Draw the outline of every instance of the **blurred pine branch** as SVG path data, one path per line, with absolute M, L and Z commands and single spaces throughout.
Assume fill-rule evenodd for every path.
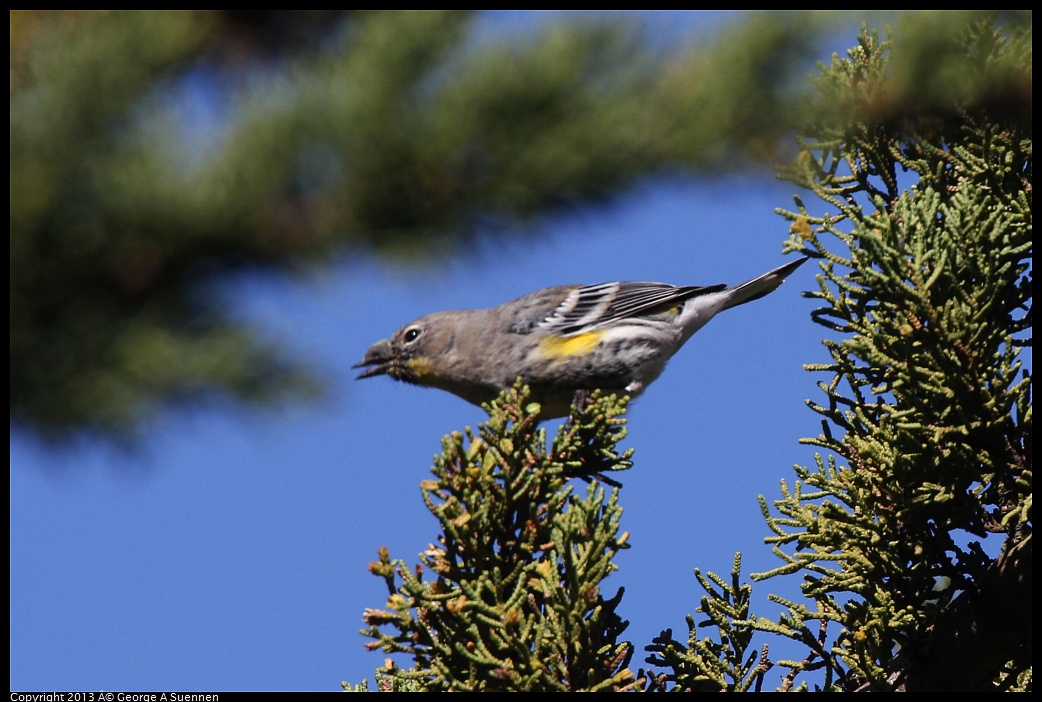
M 344 256 L 379 254 L 422 263 L 450 255 L 476 236 L 531 236 L 538 218 L 562 208 L 615 196 L 643 177 L 669 172 L 719 172 L 777 159 L 803 114 L 798 90 L 810 56 L 838 16 L 831 13 L 754 13 L 709 45 L 661 50 L 625 13 L 589 14 L 496 42 L 485 41 L 474 29 L 474 13 L 459 11 L 11 11 L 11 411 L 13 425 L 56 440 L 81 432 L 117 435 L 134 432 L 167 403 L 206 401 L 227 395 L 253 405 L 314 391 L 320 384 L 306 365 L 231 315 L 217 291 L 233 272 L 266 271 L 292 275 Z M 973 14 L 915 14 L 916 36 L 931 37 L 933 50 L 916 52 L 902 72 L 915 87 L 895 89 L 872 106 L 883 118 L 922 98 L 923 76 L 929 77 L 930 95 L 944 96 L 955 84 L 967 100 L 1030 105 L 1030 84 L 1010 84 L 1004 64 L 992 65 L 977 83 L 936 63 L 938 41 Z

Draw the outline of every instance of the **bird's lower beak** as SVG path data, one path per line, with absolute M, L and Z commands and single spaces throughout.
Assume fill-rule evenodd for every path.
M 363 360 L 352 367 L 355 368 L 366 368 L 355 379 L 361 379 L 389 373 L 394 365 L 395 357 L 390 342 L 386 340 L 381 340 L 369 348 L 364 355 Z

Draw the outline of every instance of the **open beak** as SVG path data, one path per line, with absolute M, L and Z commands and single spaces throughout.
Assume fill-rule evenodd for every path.
M 389 340 L 381 340 L 369 348 L 365 353 L 362 361 L 351 367 L 356 368 L 366 368 L 355 379 L 361 379 L 389 373 L 394 365 L 395 357 Z

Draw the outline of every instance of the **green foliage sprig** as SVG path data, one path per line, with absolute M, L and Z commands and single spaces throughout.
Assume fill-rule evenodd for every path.
M 836 620 L 843 628 L 828 655 L 866 688 L 879 690 L 927 684 L 920 662 L 937 654 L 933 633 L 960 592 L 963 602 L 986 599 L 980 587 L 999 564 L 980 542 L 990 534 L 1004 534 L 1003 554 L 1031 545 L 1031 378 L 1019 355 L 1031 341 L 1031 137 L 985 108 L 960 113 L 950 105 L 947 113 L 927 114 L 901 125 L 854 120 L 813 125 L 801 140 L 802 154 L 785 176 L 806 186 L 836 211 L 816 217 L 797 199 L 790 247 L 810 252 L 822 260 L 816 321 L 845 337 L 824 342 L 833 360 L 807 368 L 832 376 L 819 384 L 827 401 L 809 405 L 825 418 L 822 435 L 805 440 L 846 460 L 846 465 L 818 456 L 815 468 L 796 467 L 799 482 L 774 504 L 781 516 L 766 515 L 775 535 L 768 540 L 787 564 L 761 577 L 802 571 L 805 593 L 819 609 L 800 608 L 801 619 Z M 878 99 L 890 79 L 889 43 L 866 31 L 845 60 L 835 60 L 818 84 L 821 103 Z M 965 30 L 966 66 L 981 68 L 1023 53 L 1024 34 L 1008 34 L 983 21 Z M 969 688 L 986 688 L 1001 666 L 976 665 L 961 666 Z M 1031 625 L 1007 629 L 1002 664 L 1018 654 Z M 1023 586 L 1011 584 L 1014 604 Z
M 616 569 L 612 557 L 626 546 L 628 534 L 619 534 L 618 487 L 608 492 L 596 477 L 630 467 L 630 451 L 619 453 L 615 444 L 624 437 L 624 400 L 593 394 L 584 410 L 574 412 L 547 449 L 545 430 L 538 428 L 540 406 L 529 401 L 527 388 L 519 385 L 489 407 L 490 419 L 475 432 L 454 433 L 443 440 L 443 451 L 432 468 L 435 478 L 422 483 L 423 500 L 442 526 L 442 536 L 421 555 L 422 564 L 410 569 L 383 550 L 370 571 L 386 580 L 389 596 L 386 610 L 368 610 L 365 615 L 372 648 L 410 655 L 415 666 L 407 670 L 392 666 L 381 672 L 384 677 L 415 682 L 428 691 L 594 691 L 626 688 L 635 681 L 627 666 L 634 647 L 617 639 L 627 626 L 616 613 L 623 590 L 608 599 L 601 595 L 601 582 Z M 570 479 L 592 480 L 582 496 L 574 493 Z M 429 571 L 435 580 L 423 579 Z
M 741 556 L 736 554 L 729 582 L 712 572 L 704 574 L 696 568 L 695 574 L 700 586 L 709 594 L 701 599 L 699 610 L 707 618 L 696 624 L 694 617 L 688 614 L 689 637 L 686 645 L 672 638 L 672 630 L 667 629 L 645 649 L 651 653 L 647 660 L 650 664 L 670 669 L 673 673 L 647 676 L 650 689 L 665 691 L 671 684 L 684 691 L 723 692 L 761 691 L 765 673 L 774 666 L 767 658 L 768 648 L 752 649 L 752 639 L 757 629 L 755 616 L 750 614 L 752 586 L 740 582 Z M 717 630 L 716 640 L 706 637 L 698 639 L 698 628 L 712 628 Z
M 806 367 L 829 377 L 818 384 L 826 399 L 808 404 L 823 417 L 821 434 L 804 441 L 825 450 L 812 467 L 797 466 L 795 483 L 782 482 L 782 498 L 760 504 L 773 535 L 766 540 L 784 564 L 753 579 L 801 575 L 804 600 L 768 595 L 786 608 L 776 621 L 748 614 L 749 585 L 739 585 L 737 561 L 729 584 L 717 576 L 698 577 L 707 594 L 698 608 L 702 622 L 689 618 L 689 644 L 679 644 L 668 630 L 650 646 L 648 662 L 671 671 L 650 677 L 654 689 L 745 689 L 769 664 L 765 650 L 758 665 L 749 638 L 754 630 L 784 636 L 806 647 L 805 658 L 775 663 L 789 670 L 779 690 L 818 688 L 838 691 L 1031 689 L 1031 376 L 1020 354 L 1032 342 L 1031 208 L 1032 132 L 1016 87 L 1030 85 L 1030 30 L 964 14 L 931 40 L 948 75 L 960 74 L 960 89 L 943 92 L 934 81 L 918 100 L 909 100 L 909 60 L 898 43 L 863 30 L 857 47 L 823 67 L 799 142 L 801 152 L 781 176 L 810 190 L 826 207 L 815 216 L 799 197 L 795 211 L 778 210 L 793 223 L 787 247 L 820 259 L 815 320 L 835 336 L 823 342 L 832 360 Z M 720 640 L 698 639 L 697 629 L 717 628 Z

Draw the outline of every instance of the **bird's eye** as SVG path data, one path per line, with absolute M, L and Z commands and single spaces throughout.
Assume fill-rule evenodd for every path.
M 404 334 L 403 339 L 405 343 L 411 343 L 417 340 L 422 334 L 422 330 L 418 327 L 412 327 L 407 330 Z

